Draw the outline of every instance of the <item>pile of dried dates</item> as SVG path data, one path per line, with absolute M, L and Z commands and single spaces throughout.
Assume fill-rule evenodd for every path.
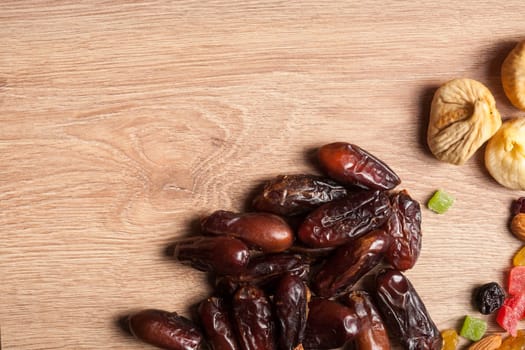
M 318 151 L 319 165 L 327 177 L 306 174 L 281 176 L 267 183 L 253 202 L 253 212 L 243 213 L 216 211 L 201 221 L 202 234 L 177 242 L 174 254 L 179 261 L 213 274 L 214 295 L 201 302 L 196 309 L 193 321 L 174 312 L 151 309 L 141 311 L 128 317 L 128 325 L 131 333 L 141 340 L 165 349 L 186 350 L 210 348 L 214 350 L 329 349 L 345 346 L 362 350 L 383 350 L 391 348 L 390 338 L 400 342 L 406 350 L 441 350 L 442 338 L 414 287 L 401 271 L 413 268 L 421 249 L 421 212 L 419 203 L 410 197 L 406 190 L 395 191 L 401 180 L 385 163 L 356 145 L 338 142 L 322 146 Z M 376 275 L 372 288 L 356 290 L 356 283 L 379 264 L 385 265 Z

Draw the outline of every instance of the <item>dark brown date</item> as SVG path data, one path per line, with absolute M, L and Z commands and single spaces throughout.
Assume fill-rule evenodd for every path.
M 419 203 L 411 198 L 406 190 L 403 190 L 398 193 L 391 195 L 390 199 L 392 208 L 392 212 L 384 228 L 393 239 L 389 249 L 384 257 L 395 269 L 402 270 L 406 270 L 412 268 L 415 264 L 420 254 L 422 237 L 421 230 L 421 211 Z
M 274 327 L 273 318 L 270 302 L 262 290 L 254 286 L 242 286 L 235 294 L 233 300 L 233 307 L 234 321 L 238 334 L 239 343 L 242 349 L 247 350 L 271 350 L 276 349 L 276 345 L 274 335 Z
M 240 349 L 237 343 L 236 337 L 233 326 L 231 322 L 227 307 L 223 299 L 215 297 L 210 297 L 200 303 L 197 312 L 208 342 L 212 350 L 236 350 Z
M 347 342 L 354 338 L 359 333 L 359 323 L 358 318 L 355 312 L 352 308 L 335 301 L 321 298 L 313 298 L 309 304 L 309 311 L 303 346 L 306 349 L 329 349 L 341 347 Z
M 147 309 L 130 316 L 128 320 L 129 329 L 135 337 L 147 343 L 164 349 L 175 350 L 196 350 L 204 348 L 203 336 L 194 324 L 188 319 L 178 315 L 177 313 L 153 309 Z
M 383 162 L 363 149 L 353 144 L 342 142 L 336 142 L 322 146 L 319 150 L 318 155 L 320 164 L 324 171 L 332 178 L 344 184 L 348 184 L 367 189 L 389 190 L 399 185 L 401 181 L 394 171 Z
M 189 264 L 195 268 L 204 271 L 213 271 L 219 274 L 233 274 L 240 273 L 247 265 L 249 261 L 249 250 L 246 244 L 240 240 L 232 237 L 221 236 L 213 237 L 205 237 L 201 236 L 188 239 L 177 243 L 175 246 L 174 256 L 183 263 Z
M 385 251 L 387 250 L 390 244 L 390 236 L 385 232 L 381 230 L 375 230 L 353 241 L 337 248 L 334 254 L 325 263 L 316 275 L 313 282 L 313 288 L 317 295 L 324 297 L 331 297 L 340 295 L 349 291 L 358 280 L 378 264 L 381 260 Z
M 325 203 L 345 197 L 347 195 L 347 191 L 344 187 L 329 179 L 314 175 L 301 174 L 297 175 L 282 175 L 271 181 L 265 184 L 263 192 L 256 197 L 253 202 L 253 207 L 259 211 L 266 211 L 281 215 L 290 216 L 305 213 Z
M 385 321 L 395 338 L 399 339 L 406 349 L 411 350 L 441 350 L 442 344 L 442 339 L 439 331 L 429 315 L 424 304 L 410 282 L 400 271 L 388 269 L 378 274 L 376 278 L 376 295 L 377 305 L 380 310 Z
M 383 225 L 391 214 L 391 208 L 388 196 L 384 191 L 361 191 L 350 195 L 346 198 L 325 204 L 309 214 L 299 229 L 298 234 L 300 240 L 305 244 L 312 247 L 331 247 L 341 245 Z
M 275 311 L 277 323 L 277 334 L 278 346 L 280 350 L 292 350 L 302 344 L 306 327 L 308 303 L 310 298 L 310 294 L 308 288 L 302 279 L 287 272 L 280 280 L 275 292 L 273 302 L 274 300 Z
M 307 280 L 310 270 L 310 265 L 311 259 L 297 254 L 283 253 L 276 253 L 257 256 L 251 259 L 246 268 L 240 273 L 233 275 L 218 276 L 215 282 L 216 288 L 221 295 L 232 295 L 239 286 L 249 284 L 261 287 L 272 287 L 281 278 L 283 274 L 288 273 L 297 276 L 303 280 Z
M 299 245 L 293 245 L 288 251 L 292 253 L 299 254 L 313 260 L 325 258 L 333 253 L 336 247 L 315 248 Z
M 390 341 L 382 319 L 378 311 L 372 301 L 370 296 L 365 291 L 355 291 L 344 297 L 344 302 L 355 310 L 357 317 L 358 315 L 360 326 L 360 331 L 355 338 L 355 342 L 358 350 L 390 350 L 391 348 Z
M 239 280 L 254 282 L 271 279 L 277 277 L 286 272 L 289 272 L 304 279 L 307 278 L 310 268 L 309 259 L 297 254 L 285 253 L 279 253 L 277 254 L 273 254 L 261 255 L 256 257 L 250 261 L 244 273 L 239 275 Z
M 285 220 L 273 214 L 260 212 L 244 213 L 240 214 L 227 211 L 218 210 L 202 220 L 201 225 L 203 231 L 213 234 L 234 236 L 244 241 L 251 246 L 259 248 L 265 252 L 280 252 L 289 248 L 293 243 L 294 235 L 292 230 Z

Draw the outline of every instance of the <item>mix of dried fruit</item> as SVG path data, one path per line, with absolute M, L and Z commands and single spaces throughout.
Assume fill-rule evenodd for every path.
M 305 174 L 280 176 L 268 182 L 253 202 L 254 212 L 236 213 L 219 210 L 201 220 L 201 234 L 176 242 L 174 255 L 181 262 L 213 274 L 214 294 L 199 304 L 194 322 L 175 313 L 158 310 L 144 310 L 130 316 L 128 322 L 131 332 L 139 339 L 162 348 L 180 350 L 202 349 L 207 344 L 214 350 L 329 349 L 347 345 L 362 350 L 387 350 L 391 348 L 389 333 L 397 338 L 407 349 L 442 350 L 442 337 L 410 281 L 400 272 L 414 267 L 421 250 L 421 207 L 405 190 L 393 190 L 401 181 L 392 169 L 373 155 L 353 144 L 337 142 L 319 148 L 318 157 L 323 172 L 329 177 Z M 360 279 L 381 263 L 388 266 L 375 276 L 375 286 L 366 291 L 354 288 Z
M 406 350 L 452 350 L 457 348 L 459 336 L 455 330 L 449 329 L 440 333 L 411 283 L 402 272 L 414 266 L 421 250 L 421 207 L 405 190 L 393 191 L 402 180 L 381 160 L 354 144 L 336 142 L 322 146 L 317 153 L 320 166 L 328 177 L 304 174 L 279 176 L 266 184 L 253 202 L 254 212 L 238 213 L 218 210 L 201 221 L 202 235 L 178 241 L 174 254 L 178 260 L 199 270 L 212 272 L 215 293 L 197 306 L 195 322 L 174 312 L 146 309 L 128 317 L 129 330 L 137 338 L 164 349 L 187 350 L 210 348 L 216 350 L 283 350 L 328 349 L 346 346 L 350 349 L 371 350 L 391 349 L 390 339 L 395 337 Z M 446 83 L 437 90 L 432 101 L 427 139 L 431 151 L 439 160 L 462 165 L 487 141 L 485 164 L 492 177 L 504 187 L 525 190 L 525 119 L 517 118 L 502 122 L 493 94 L 482 83 L 469 79 L 456 79 Z M 518 322 L 525 318 L 525 246 L 514 257 L 508 280 L 508 294 L 495 282 L 485 284 L 475 290 L 475 301 L 480 313 L 487 315 L 497 311 L 496 321 L 511 335 L 504 339 L 498 334 L 486 336 L 487 322 L 467 315 L 460 332 L 461 336 L 474 342 L 469 350 L 525 350 L 525 331 L 518 331 Z M 517 45 L 504 62 L 502 68 L 502 82 L 506 95 L 516 107 L 525 110 L 525 42 Z M 525 240 L 525 196 L 514 202 L 511 230 L 518 239 Z M 428 208 L 442 215 L 454 203 L 454 197 L 439 189 L 428 202 Z M 376 274 L 372 291 L 354 290 L 358 281 L 381 263 L 389 266 Z
M 485 152 L 485 166 L 492 177 L 500 184 L 511 189 L 525 190 L 525 118 L 516 118 L 507 120 L 502 123 L 501 116 L 496 107 L 495 99 L 487 87 L 475 80 L 463 78 L 452 80 L 442 85 L 435 93 L 432 101 L 427 136 L 427 142 L 431 151 L 437 159 L 457 165 L 463 164 L 488 140 Z M 507 57 L 502 65 L 501 74 L 502 85 L 507 96 L 514 106 L 525 111 L 525 41 L 518 44 Z

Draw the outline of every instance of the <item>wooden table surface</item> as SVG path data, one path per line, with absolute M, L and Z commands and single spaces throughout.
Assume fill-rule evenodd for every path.
M 466 313 L 489 320 L 493 331 L 498 330 L 492 317 L 481 316 L 469 305 L 472 288 L 481 283 L 504 280 L 512 255 L 521 245 L 507 229 L 510 201 L 524 193 L 505 189 L 492 180 L 484 168 L 481 150 L 464 167 L 441 163 L 430 154 L 425 141 L 430 101 L 437 86 L 454 77 L 471 77 L 489 86 L 504 118 L 523 115 L 504 97 L 499 78 L 500 63 L 515 43 L 525 37 L 524 1 L 297 1 L 177 1 L 145 0 L 113 1 L 3 0 L 0 4 L 0 270 L 0 322 L 2 349 L 149 349 L 120 330 L 117 319 L 134 310 L 149 307 L 188 312 L 188 306 L 209 295 L 205 275 L 181 265 L 165 254 L 166 247 L 189 232 L 198 217 L 217 209 L 242 210 L 254 187 L 277 174 L 317 171 L 309 160 L 312 149 L 335 140 L 356 143 L 386 161 L 403 179 L 402 187 L 424 204 L 435 189 L 444 188 L 458 199 L 452 209 L 442 216 L 423 209 L 424 248 L 417 266 L 408 273 L 440 329 L 458 326 Z

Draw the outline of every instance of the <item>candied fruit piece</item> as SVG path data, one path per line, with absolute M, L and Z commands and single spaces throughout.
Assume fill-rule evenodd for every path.
M 525 246 L 524 246 L 514 255 L 513 260 L 513 265 L 516 266 L 525 266 Z
M 506 338 L 505 338 L 500 347 L 498 350 L 525 350 L 525 331 L 520 329 L 517 333 L 516 337 L 510 336 Z
M 475 299 L 476 305 L 478 309 L 481 313 L 486 315 L 491 313 L 495 311 L 500 308 L 503 304 L 505 297 L 505 292 L 499 284 L 495 282 L 491 282 L 483 285 L 475 290 Z
M 435 212 L 439 214 L 443 214 L 451 207 L 455 200 L 451 195 L 447 193 L 440 189 L 433 194 L 433 195 L 430 199 L 427 204 L 428 208 Z
M 509 274 L 508 291 L 510 295 L 516 295 L 525 293 L 525 266 L 516 266 L 511 269 Z
M 456 350 L 458 344 L 459 338 L 457 332 L 453 329 L 442 330 L 441 334 L 443 341 L 443 345 L 441 350 Z
M 499 325 L 513 336 L 516 336 L 518 323 L 525 315 L 525 294 L 521 294 L 519 295 L 515 295 L 510 297 L 505 300 L 503 306 L 499 310 L 497 315 L 496 320 Z
M 467 315 L 465 318 L 460 334 L 463 337 L 473 341 L 477 341 L 481 339 L 485 333 L 487 329 L 487 323 L 483 320 L 471 317 Z

